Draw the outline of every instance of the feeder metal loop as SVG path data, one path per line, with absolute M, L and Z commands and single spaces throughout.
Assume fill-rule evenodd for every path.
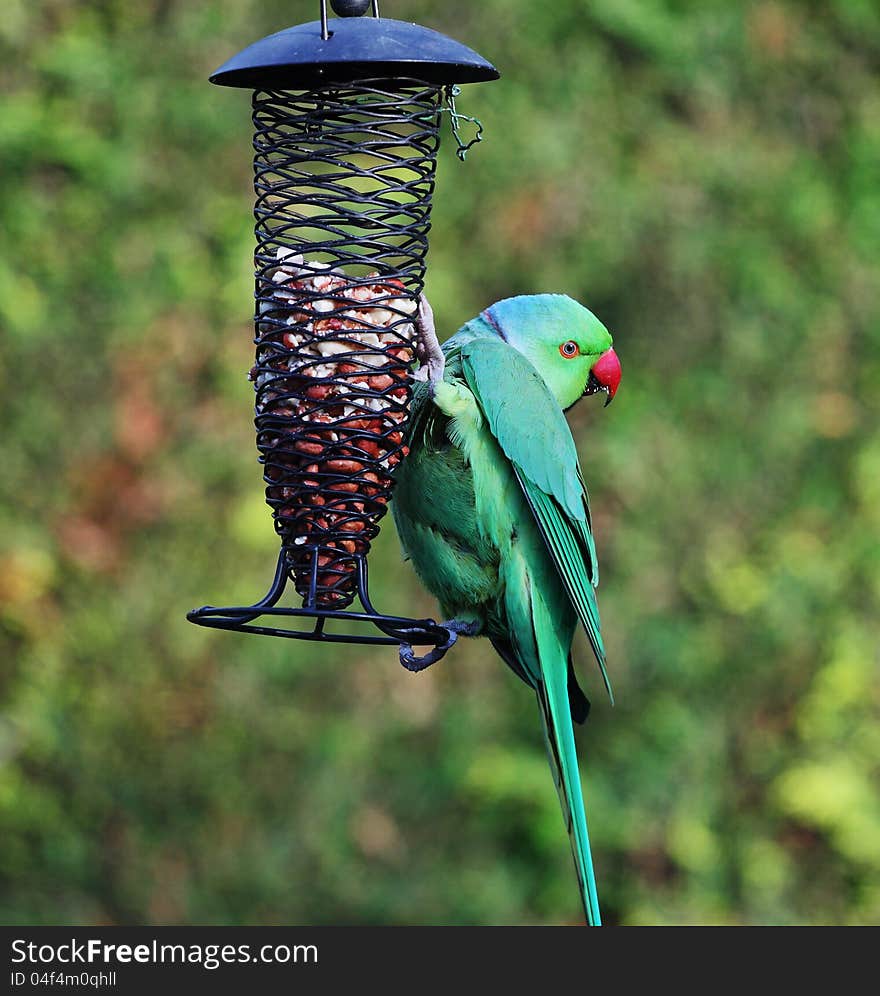
M 334 13 L 339 17 L 359 17 L 366 13 L 367 9 L 372 6 L 373 16 L 378 18 L 378 7 L 377 0 L 330 0 L 330 5 Z M 321 0 L 322 11 L 326 9 L 326 0 Z

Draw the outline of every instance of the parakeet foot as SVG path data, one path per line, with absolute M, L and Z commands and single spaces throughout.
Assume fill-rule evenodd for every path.
M 425 294 L 421 293 L 419 301 L 419 305 L 416 323 L 417 329 L 416 355 L 420 362 L 420 366 L 414 375 L 414 379 L 431 383 L 442 381 L 445 368 L 445 359 L 436 334 L 433 312 Z
M 440 622 L 439 626 L 448 630 L 449 632 L 469 637 L 473 637 L 479 635 L 484 625 L 479 620 L 471 619 L 452 619 L 452 620 Z
M 459 635 L 470 636 L 477 636 L 482 631 L 482 623 L 477 620 L 453 620 L 440 622 L 438 625 L 449 633 L 449 638 L 445 644 L 435 648 L 422 657 L 416 657 L 410 644 L 401 644 L 399 651 L 400 664 L 407 670 L 415 673 L 424 670 L 441 659 L 456 642 Z
M 423 671 L 441 659 L 457 640 L 459 634 L 449 631 L 449 638 L 446 643 L 433 649 L 422 657 L 416 656 L 411 645 L 402 643 L 399 648 L 399 657 L 401 665 L 407 670 L 413 673 Z

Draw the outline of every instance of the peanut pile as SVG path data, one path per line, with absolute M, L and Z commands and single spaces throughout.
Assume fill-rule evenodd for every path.
M 272 290 L 261 291 L 256 364 L 250 375 L 256 390 L 257 441 L 265 467 L 266 493 L 288 560 L 291 577 L 300 595 L 307 596 L 317 553 L 317 605 L 342 609 L 353 600 L 357 582 L 355 554 L 367 553 L 390 496 L 392 470 L 406 454 L 403 437 L 410 396 L 409 369 L 414 359 L 416 304 L 399 280 L 374 274 L 355 278 L 279 247 L 276 267 L 267 271 Z

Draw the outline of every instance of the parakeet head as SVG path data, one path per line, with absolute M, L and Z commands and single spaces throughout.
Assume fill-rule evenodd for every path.
M 604 391 L 607 395 L 606 405 L 614 398 L 621 376 L 620 364 L 612 346 L 612 336 L 592 312 L 565 295 L 541 294 L 515 297 L 496 302 L 479 316 L 502 338 L 526 357 L 538 371 L 563 409 L 567 409 L 583 395 Z

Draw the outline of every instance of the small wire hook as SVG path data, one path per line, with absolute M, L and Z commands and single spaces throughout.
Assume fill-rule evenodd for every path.
M 444 110 L 449 112 L 452 131 L 457 144 L 456 154 L 461 162 L 465 162 L 467 153 L 471 147 L 483 140 L 483 126 L 478 118 L 458 113 L 454 99 L 461 93 L 461 88 L 454 84 L 448 84 L 444 90 L 446 106 L 441 108 L 441 114 Z M 468 121 L 476 127 L 475 135 L 470 141 L 466 142 L 462 138 L 460 126 L 460 121 Z

